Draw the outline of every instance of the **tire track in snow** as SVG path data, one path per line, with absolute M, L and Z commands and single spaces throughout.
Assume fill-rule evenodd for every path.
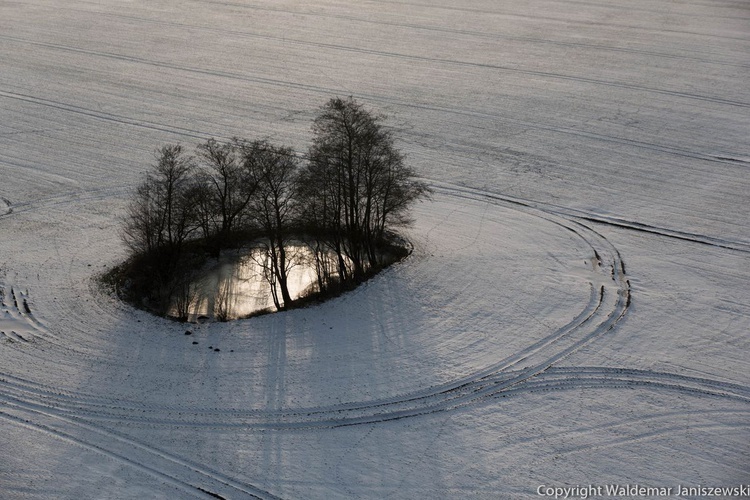
M 618 6 L 614 7 L 610 4 L 576 0 L 556 0 L 553 2 L 568 5 L 578 5 L 599 8 L 623 10 Z M 646 8 L 638 6 L 629 6 L 627 8 L 627 12 L 644 12 L 665 15 L 675 15 L 675 12 L 668 9 Z M 750 20 L 750 18 L 741 16 L 731 16 L 717 15 L 714 13 L 703 14 L 701 18 L 710 18 L 726 20 Z M 689 1 L 689 5 L 708 7 L 715 9 L 718 7 L 731 8 L 728 6 L 722 6 L 714 4 L 709 4 Z M 692 16 L 689 14 L 683 14 L 687 16 Z M 688 2 L 683 2 L 684 4 L 688 4 Z
M 348 15 L 334 14 L 286 9 L 279 7 L 270 7 L 218 0 L 192 0 L 201 3 L 236 7 L 253 10 L 284 13 L 298 15 L 355 21 L 367 22 L 378 25 L 400 26 L 416 29 L 433 29 L 437 31 L 457 31 L 453 30 L 428 27 L 416 24 L 380 21 Z M 515 14 L 504 14 L 476 9 L 473 13 L 485 15 L 493 14 L 506 17 L 512 17 L 522 19 L 529 19 L 533 21 L 544 20 L 555 22 L 559 24 L 569 25 L 574 24 L 586 26 L 598 26 L 624 28 L 652 33 L 671 33 L 695 35 L 704 37 L 746 41 L 744 38 L 677 30 L 671 30 L 663 28 L 646 28 L 636 25 L 622 25 L 622 24 L 572 20 L 548 17 L 544 17 L 537 15 L 532 16 Z M 425 4 L 424 7 L 460 10 L 460 7 L 443 7 Z M 418 4 L 408 4 L 413 6 Z
M 512 117 L 476 110 L 455 108 L 401 100 L 380 95 L 359 93 L 353 96 L 386 105 L 488 120 L 513 124 L 525 129 L 536 130 L 575 136 L 602 142 L 649 150 L 672 155 L 711 162 L 736 163 L 736 160 L 724 156 L 704 153 L 687 149 L 612 136 L 561 126 L 544 125 L 538 122 L 526 122 Z M 0 97 L 14 99 L 41 106 L 45 106 L 110 122 L 172 133 L 178 136 L 205 139 L 212 137 L 226 140 L 230 139 L 212 134 L 134 119 L 121 115 L 103 112 L 84 107 L 23 94 L 17 94 L 0 90 Z M 292 88 L 329 96 L 338 93 L 340 89 L 327 88 L 299 83 L 204 70 L 184 69 L 186 71 L 194 71 L 220 78 L 238 79 L 275 87 Z
M 691 424 L 688 428 L 684 425 L 668 426 L 646 432 L 640 433 L 634 436 L 629 436 L 611 440 L 604 443 L 586 444 L 559 450 L 556 453 L 565 455 L 577 453 L 589 453 L 595 450 L 607 449 L 612 447 L 621 446 L 646 440 L 652 440 L 655 438 L 670 434 L 681 432 L 701 430 L 707 430 L 726 431 L 726 429 L 746 429 L 750 428 L 750 423 L 737 423 L 733 424 L 725 423 L 705 423 L 701 424 Z M 708 460 L 707 462 L 713 465 L 716 463 Z M 700 459 L 700 455 L 694 458 Z M 743 470 L 740 472 L 747 472 Z
M 533 352 L 556 342 L 560 345 L 559 339 L 567 335 L 572 330 L 589 321 L 595 310 L 601 305 L 603 290 L 596 290 L 593 286 L 590 301 L 581 313 L 572 322 L 526 349 L 481 372 L 477 372 L 469 377 L 456 380 L 448 384 L 431 388 L 416 394 L 402 395 L 396 398 L 391 398 L 369 402 L 374 405 L 383 405 L 398 402 L 405 398 L 414 399 L 422 397 L 427 394 L 451 390 L 498 370 L 506 370 L 529 357 Z M 580 216 L 580 213 L 553 206 L 546 205 L 467 188 L 432 183 L 434 188 L 454 196 L 468 197 L 482 201 L 493 200 L 515 206 L 535 210 L 537 215 L 549 214 L 545 218 L 550 221 L 549 213 L 558 216 L 562 214 L 587 220 L 596 220 L 589 216 Z M 75 198 L 68 198 L 68 195 L 60 195 L 44 202 L 48 204 L 63 205 L 71 201 L 78 201 L 88 198 L 95 199 L 109 196 L 113 193 L 109 187 L 87 193 L 84 197 L 75 192 Z M 666 230 L 654 231 L 665 236 L 670 235 Z M 30 206 L 21 205 L 21 211 L 30 209 Z M 336 408 L 347 410 L 350 406 L 344 405 Z M 598 252 L 594 247 L 593 253 L 598 256 Z M 728 247 L 728 244 L 721 244 L 720 247 Z M 316 411 L 320 408 L 313 408 L 307 410 Z M 624 264 L 621 264 L 622 270 L 624 274 Z M 550 222 L 557 223 L 557 219 Z M 564 225 L 560 226 L 572 230 Z M 603 242 L 607 241 L 599 236 Z M 616 259 L 621 260 L 618 254 Z M 117 190 L 122 188 L 112 188 Z
M 750 68 L 750 64 L 716 60 L 716 57 L 721 57 L 722 53 L 711 53 L 712 58 L 697 57 L 693 55 L 675 54 L 591 43 L 553 40 L 526 36 L 522 36 L 430 26 L 376 21 L 363 18 L 346 18 L 347 21 L 356 21 L 367 24 L 386 25 L 401 28 L 415 29 L 421 31 L 429 31 L 442 32 L 489 39 L 517 41 L 521 42 L 548 45 L 567 48 L 572 47 L 611 52 L 625 53 L 670 59 L 689 60 L 707 64 L 731 67 Z M 362 49 L 350 46 L 335 44 L 327 44 L 305 40 L 281 37 L 252 32 L 222 28 L 215 28 L 206 25 L 194 24 L 129 15 L 104 12 L 95 12 L 98 16 L 136 21 L 161 26 L 177 27 L 200 31 L 281 42 L 286 44 L 290 43 L 302 45 L 338 49 L 346 51 Z M 69 9 L 91 14 L 91 10 L 77 9 Z M 411 57 L 410 55 L 385 52 L 383 53 Z M 446 62 L 450 60 L 437 59 Z
M 676 392 L 697 397 L 713 397 L 729 401 L 750 402 L 750 389 L 736 384 L 652 371 L 594 367 L 556 368 L 555 364 L 614 329 L 627 312 L 630 301 L 630 289 L 620 253 L 606 239 L 580 221 L 586 220 L 518 200 L 498 198 L 496 194 L 435 185 L 447 195 L 502 205 L 533 214 L 583 239 L 592 251 L 591 271 L 601 278 L 591 283 L 590 301 L 572 322 L 526 348 L 485 369 L 452 382 L 409 394 L 373 401 L 273 411 L 150 405 L 82 394 L 33 383 L 8 374 L 0 376 L 0 397 L 17 415 L 2 411 L 0 416 L 39 431 L 46 432 L 115 459 L 170 482 L 190 493 L 212 495 L 239 493 L 250 497 L 273 498 L 270 494 L 206 468 L 144 444 L 111 430 L 130 426 L 215 429 L 280 430 L 328 429 L 346 426 L 380 424 L 385 422 L 462 409 L 483 402 L 500 405 L 501 399 L 541 392 L 595 389 L 638 389 Z M 67 202 L 59 198 L 41 203 L 56 207 Z M 67 431 L 67 425 L 76 428 L 75 435 Z
M 526 122 L 510 117 L 478 110 L 460 109 L 401 100 L 381 95 L 360 93 L 353 96 L 389 105 L 491 120 L 514 124 L 526 129 L 540 130 L 646 149 L 679 156 L 714 162 L 724 162 L 735 163 L 732 159 L 680 148 L 634 140 L 565 127 Z M 0 39 L 8 39 L 23 43 L 121 60 L 222 78 L 227 78 L 275 87 L 291 88 L 329 96 L 342 90 L 333 88 L 215 70 L 183 66 L 170 63 L 77 48 L 64 45 L 47 43 L 0 35 Z M 208 133 L 139 120 L 56 101 L 23 94 L 18 94 L 0 90 L 0 97 L 16 99 L 117 123 L 168 132 L 187 137 L 205 139 L 213 135 Z M 720 99 L 723 103 L 743 107 L 750 107 L 750 103 L 738 102 Z M 658 92 L 680 97 L 690 97 L 692 94 L 658 90 Z M 713 101 L 711 97 L 695 95 L 696 99 Z M 634 90 L 649 90 L 645 88 L 639 89 Z
M 713 409 L 685 410 L 681 409 L 677 411 L 670 411 L 641 416 L 636 418 L 621 416 L 617 420 L 591 425 L 585 425 L 568 430 L 558 430 L 555 434 L 559 437 L 564 437 L 567 442 L 575 439 L 584 438 L 593 433 L 599 434 L 616 432 L 620 434 L 632 428 L 634 421 L 651 426 L 657 425 L 672 424 L 676 418 L 685 418 L 692 420 L 709 416 L 750 416 L 750 409 Z M 530 438 L 523 438 L 511 446 L 525 447 L 548 439 L 544 434 Z
M 450 196 L 475 199 L 492 204 L 503 205 L 534 215 L 573 233 L 590 247 L 590 271 L 599 278 L 590 285 L 591 291 L 589 300 L 582 310 L 572 321 L 524 349 L 484 369 L 447 383 L 408 394 L 372 401 L 277 411 L 229 411 L 220 409 L 210 410 L 180 407 L 164 408 L 145 407 L 136 403 L 113 405 L 104 401 L 96 404 L 96 409 L 75 408 L 75 394 L 57 398 L 52 389 L 33 390 L 19 379 L 3 381 L 3 388 L 21 398 L 24 394 L 35 393 L 61 406 L 72 405 L 71 414 L 83 413 L 94 419 L 95 415 L 127 421 L 129 415 L 140 410 L 156 415 L 160 413 L 196 414 L 204 416 L 240 419 L 244 427 L 291 428 L 318 426 L 345 425 L 383 420 L 404 417 L 463 406 L 481 395 L 515 385 L 535 376 L 611 330 L 626 312 L 630 301 L 630 289 L 619 254 L 602 236 L 581 224 L 541 210 L 470 193 L 449 192 Z M 341 416 L 332 420 L 331 415 Z
M 594 316 L 602 313 L 599 309 L 601 305 L 603 291 L 598 287 L 592 287 L 589 299 L 579 314 L 568 323 L 541 340 L 533 344 L 526 349 L 468 377 L 462 378 L 448 383 L 442 386 L 429 388 L 427 392 L 436 392 L 464 384 L 478 377 L 483 376 L 499 369 L 506 369 L 536 352 L 548 347 L 551 343 L 561 342 L 561 338 L 568 336 L 582 324 L 594 320 Z M 22 213 L 28 210 L 48 209 L 52 207 L 63 211 L 66 217 L 70 217 L 69 210 L 63 209 L 70 204 L 88 200 L 96 200 L 124 192 L 124 188 L 116 187 L 110 187 L 82 192 L 76 191 L 25 204 L 19 204 L 17 213 Z M 88 355 L 94 354 L 86 345 L 78 343 L 74 344 L 45 337 L 45 341 L 69 353 L 74 357 L 78 353 Z M 555 216 L 545 216 L 541 211 L 531 208 L 527 208 L 535 215 L 576 234 L 580 232 L 575 224 Z M 594 263 L 593 255 L 597 255 L 597 250 L 593 248 L 592 243 L 587 241 L 585 236 L 578 235 L 591 249 L 591 271 L 608 275 L 612 274 Z M 423 395 L 423 391 L 416 394 L 411 394 L 407 397 L 419 397 Z M 393 403 L 394 397 L 377 403 Z M 490 204 L 497 204 L 497 200 L 490 200 Z M 103 355 L 99 352 L 98 357 L 103 360 Z M 487 200 L 482 198 L 476 198 L 483 202 Z M 111 361 L 118 361 L 110 356 Z M 82 327 L 77 327 L 83 333 Z M 454 192 L 450 196 L 457 196 Z M 598 251 L 604 252 L 604 248 Z
M 688 394 L 712 396 L 750 404 L 750 387 L 711 379 L 685 376 L 674 373 L 620 368 L 598 367 L 575 367 L 567 368 L 551 367 L 532 380 L 511 390 L 499 393 L 500 396 L 516 395 L 532 392 L 558 390 L 616 388 L 649 388 L 664 389 Z
M 514 14 L 496 11 L 490 11 L 481 9 L 453 6 L 438 6 L 431 4 L 427 4 L 412 2 L 407 2 L 388 0 L 371 0 L 376 3 L 387 4 L 398 4 L 413 7 L 420 7 L 478 14 L 482 16 L 487 16 L 494 15 L 500 17 L 509 17 L 534 21 L 542 20 L 567 25 L 600 26 L 604 27 L 625 28 L 633 30 L 649 32 L 672 33 L 695 35 L 705 37 L 747 41 L 747 38 L 733 37 L 682 30 L 670 30 L 663 27 L 655 28 L 647 28 L 637 25 L 596 21 L 581 21 L 564 18 L 559 18 L 550 16 Z M 744 17 L 729 17 L 727 19 L 748 19 Z M 722 16 L 707 16 L 722 19 L 726 19 Z
M 458 406 L 434 404 L 432 408 L 436 411 L 444 411 L 465 406 L 488 397 L 497 397 L 515 395 L 522 395 L 529 392 L 550 390 L 561 390 L 579 388 L 627 388 L 652 387 L 658 390 L 670 390 L 681 391 L 692 394 L 725 397 L 745 400 L 728 394 L 728 390 L 716 389 L 715 382 L 707 379 L 683 380 L 665 380 L 656 372 L 651 380 L 645 373 L 617 373 L 600 369 L 598 373 L 590 373 L 586 370 L 579 372 L 555 373 L 556 368 L 552 365 L 537 373 L 533 373 L 534 369 L 543 366 L 544 359 L 537 361 L 529 371 L 531 376 L 524 378 L 528 373 L 521 371 L 508 371 L 529 359 L 536 359 L 540 357 L 545 357 L 549 354 L 548 345 L 559 345 L 570 337 L 565 333 L 565 339 L 549 339 L 548 343 L 533 352 L 523 353 L 521 358 L 507 367 L 503 373 L 491 373 L 479 380 L 472 380 L 461 386 L 462 394 L 467 396 L 462 400 L 458 399 L 459 387 L 451 393 L 452 404 L 458 403 Z M 596 287 L 592 286 L 592 295 L 595 299 L 593 303 L 595 308 L 592 313 L 600 314 L 600 310 L 605 311 L 604 306 L 614 299 L 610 292 L 600 292 Z M 353 420 L 340 424 L 342 420 L 337 413 L 328 419 L 334 426 L 343 425 L 354 425 L 358 422 Z M 559 353 L 564 357 L 566 350 L 575 349 L 577 344 L 586 338 L 572 339 L 565 349 L 558 349 Z M 512 381 L 514 377 L 519 377 L 517 382 L 500 389 L 500 392 L 493 392 L 498 386 Z M 77 421 L 88 425 L 89 432 L 96 432 L 101 429 L 79 419 Z M 77 411 L 87 417 L 86 410 L 80 411 L 80 407 L 74 407 L 70 418 L 74 417 Z M 589 320 L 582 322 L 577 328 L 590 328 Z M 51 401 L 51 408 L 56 411 L 60 407 L 55 402 Z M 415 413 L 411 415 L 403 414 L 396 418 L 403 418 L 420 414 Z M 385 416 L 395 416 L 394 412 L 389 413 L 387 408 Z M 614 327 L 621 316 L 611 324 L 610 329 Z M 400 402 L 406 407 L 405 399 L 394 403 Z M 373 407 L 365 407 L 371 414 Z M 382 419 L 372 421 L 376 423 L 386 421 Z M 222 410 L 218 409 L 213 414 L 220 414 Z M 31 411 L 26 409 L 22 410 L 19 405 L 18 411 Z M 628 310 L 626 302 L 623 314 Z M 482 395 L 476 395 L 481 391 L 487 391 Z M 44 413 L 35 413 L 41 418 Z M 22 396 L 29 393 L 20 392 Z M 25 401 L 19 400 L 21 406 Z M 159 467 L 153 469 L 158 473 Z M 167 469 L 175 466 L 167 465 Z M 580 218 L 576 220 L 591 220 Z M 75 394 L 71 393 L 75 401 Z M 106 403 L 104 410 L 108 410 Z M 341 409 L 336 409 L 339 414 Z M 575 233 L 574 229 L 568 229 Z M 624 275 L 624 263 L 622 271 Z
M 750 388 L 733 383 L 656 371 L 601 367 L 561 368 L 550 367 L 539 373 L 528 369 L 515 372 L 500 372 L 455 389 L 396 403 L 345 408 L 243 412 L 239 411 L 207 410 L 196 412 L 188 408 L 170 411 L 152 410 L 147 413 L 141 408 L 126 408 L 119 413 L 115 407 L 97 404 L 87 404 L 73 398 L 67 401 L 56 398 L 34 399 L 28 391 L 8 391 L 8 384 L 3 384 L 7 392 L 6 397 L 39 405 L 56 414 L 104 424 L 215 428 L 270 429 L 278 430 L 331 428 L 354 425 L 372 424 L 457 409 L 485 400 L 522 396 L 529 393 L 589 389 L 639 389 L 662 390 L 700 397 L 710 397 L 750 404 Z
M 11 203 L 8 199 L 1 197 L 0 198 L 0 217 L 12 213 L 13 209 L 13 207 Z
M 720 248 L 744 252 L 750 252 L 750 244 L 742 242 L 727 240 L 695 233 L 691 233 L 683 231 L 658 227 L 652 225 L 611 217 L 596 215 L 587 215 L 581 217 L 582 219 L 598 223 L 635 231 L 643 232 L 690 242 L 702 244 Z
M 55 207 L 64 207 L 77 202 L 99 201 L 111 199 L 113 197 L 123 196 L 132 191 L 132 185 L 123 185 L 119 186 L 109 186 L 101 188 L 83 189 L 79 189 L 41 198 L 23 202 L 19 202 L 13 206 L 13 210 L 7 214 L 20 214 L 26 212 L 32 212 Z
M 196 496 L 197 488 L 193 487 L 186 483 L 178 480 L 172 476 L 160 471 L 151 468 L 141 463 L 135 462 L 121 455 L 99 446 L 84 441 L 60 430 L 56 430 L 46 425 L 33 422 L 27 418 L 19 416 L 0 410 L 0 418 L 4 419 L 19 426 L 49 435 L 59 440 L 65 441 L 89 451 L 92 451 L 108 458 L 122 462 L 136 469 L 163 480 L 172 485 L 181 489 L 186 493 Z
M 68 112 L 90 117 L 99 120 L 113 122 L 124 125 L 129 125 L 158 131 L 171 133 L 177 135 L 204 140 L 212 136 L 206 133 L 181 127 L 171 126 L 149 121 L 132 119 L 128 117 L 102 111 L 98 111 L 80 106 L 34 96 L 5 91 L 0 90 L 0 97 L 21 101 L 33 104 L 57 109 Z M 130 59 L 123 56 L 122 59 Z
M 7 286 L 0 282 L 0 339 L 11 343 L 16 342 L 29 343 L 37 340 L 41 336 L 52 336 L 48 330 L 34 315 L 29 304 L 29 296 L 28 292 L 17 291 L 13 285 Z
M 528 122 L 482 111 L 454 108 L 403 101 L 378 95 L 358 94 L 355 96 L 391 106 L 397 106 L 470 117 L 514 124 L 522 128 L 576 136 L 603 142 L 650 150 L 672 155 L 705 161 L 725 163 L 737 163 L 735 159 L 723 156 L 692 151 L 686 149 L 611 136 L 565 127 L 546 125 Z M 169 132 L 181 136 L 203 139 L 209 138 L 211 134 L 188 130 L 155 123 L 136 120 L 125 116 L 102 112 L 61 102 L 8 92 L 0 91 L 0 97 L 16 99 L 38 105 L 47 106 L 66 111 L 120 124 L 146 128 Z M 239 78 L 269 85 L 296 88 L 326 95 L 336 94 L 336 90 L 290 82 L 277 81 L 199 70 L 217 77 Z M 229 138 L 216 137 L 223 140 Z
M 287 429 L 334 427 L 348 425 L 369 424 L 459 408 L 487 397 L 503 397 L 531 392 L 580 388 L 624 388 L 645 387 L 750 401 L 750 389 L 734 384 L 641 370 L 593 368 L 579 369 L 556 369 L 553 365 L 612 329 L 625 314 L 630 302 L 629 283 L 625 277 L 624 264 L 618 252 L 605 238 L 576 220 L 571 220 L 515 200 L 503 200 L 490 193 L 456 188 L 446 190 L 453 196 L 507 204 L 532 213 L 578 235 L 589 244 L 595 257 L 592 261 L 593 270 L 609 278 L 615 286 L 596 288 L 592 282 L 591 300 L 574 321 L 545 338 L 488 368 L 452 382 L 413 393 L 379 400 L 327 406 L 270 411 L 151 406 L 95 398 L 84 401 L 75 393 L 63 394 L 53 388 L 36 387 L 19 379 L 2 381 L 4 390 L 22 399 L 45 400 L 48 406 L 73 415 L 84 415 L 90 419 L 122 423 L 179 426 L 228 427 Z M 148 413 L 143 417 L 133 418 L 132 413 Z M 516 369 L 522 362 L 526 366 L 520 370 Z
M 434 181 L 429 181 L 435 189 L 447 192 L 464 193 L 476 197 L 484 197 L 522 206 L 539 209 L 545 212 L 571 218 L 575 220 L 580 220 L 663 236 L 725 249 L 750 253 L 750 243 L 728 240 L 701 234 L 656 226 L 612 216 L 606 216 L 546 203 L 517 198 L 497 193 L 488 192 L 466 187 L 461 187 L 450 184 L 438 183 Z
M 272 499 L 279 498 L 266 491 L 230 478 L 218 472 L 152 447 L 125 435 L 90 424 L 75 416 L 65 416 L 36 404 L 0 394 L 0 399 L 3 403 L 0 416 L 15 423 L 69 442 L 116 460 L 158 478 L 166 481 L 196 496 L 207 496 L 225 498 L 215 491 L 231 495 L 241 494 L 244 498 Z
M 568 81 L 629 90 L 666 95 L 672 97 L 703 101 L 736 107 L 749 108 L 749 103 L 718 97 L 607 80 L 597 79 L 552 72 L 525 69 L 508 66 L 405 54 L 371 49 L 358 48 L 319 42 L 297 42 L 293 40 L 289 42 L 324 48 L 410 61 L 417 61 L 463 67 L 474 67 L 555 80 Z M 79 48 L 66 45 L 33 41 L 21 38 L 0 35 L 0 39 L 60 50 L 137 63 L 195 73 L 252 81 L 258 83 L 273 83 L 298 88 L 314 88 L 329 95 L 337 93 L 335 89 L 325 88 L 281 80 L 243 75 L 215 70 L 192 67 L 156 60 Z M 205 134 L 178 127 L 168 127 L 150 122 L 141 121 L 143 127 L 170 132 L 177 130 L 188 132 L 188 136 L 206 139 Z M 70 110 L 102 119 L 113 116 L 108 113 L 85 110 L 79 107 L 67 105 Z M 57 103 L 55 107 L 65 109 L 65 105 Z M 0 96 L 6 93 L 0 91 Z

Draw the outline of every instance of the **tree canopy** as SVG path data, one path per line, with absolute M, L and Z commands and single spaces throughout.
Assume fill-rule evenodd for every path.
M 122 235 L 141 271 L 157 279 L 148 292 L 159 304 L 162 311 L 185 289 L 185 267 L 193 265 L 202 248 L 207 254 L 216 255 L 224 248 L 242 243 L 265 249 L 267 278 L 277 309 L 287 308 L 294 303 L 287 286 L 287 274 L 294 261 L 286 251 L 291 240 L 307 244 L 314 256 L 318 290 L 323 292 L 333 287 L 348 288 L 359 283 L 384 265 L 384 249 L 392 244 L 390 237 L 395 228 L 410 223 L 409 210 L 413 203 L 429 194 L 429 189 L 406 164 L 403 154 L 396 148 L 393 133 L 383 125 L 384 116 L 374 114 L 350 97 L 330 99 L 320 110 L 312 125 L 313 139 L 306 156 L 297 154 L 290 148 L 265 141 L 252 141 L 236 138 L 226 142 L 210 139 L 197 146 L 195 156 L 187 155 L 181 145 L 166 145 L 156 151 L 156 162 L 135 191 L 124 220 Z

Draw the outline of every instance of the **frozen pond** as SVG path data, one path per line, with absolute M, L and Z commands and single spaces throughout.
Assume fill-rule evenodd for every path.
M 249 251 L 224 254 L 218 261 L 214 260 L 197 272 L 187 291 L 189 295 L 188 321 L 195 321 L 205 318 L 228 320 L 243 318 L 265 310 L 271 311 L 275 309 L 269 281 L 266 277 L 270 268 L 270 262 L 264 249 L 257 248 Z M 294 245 L 287 247 L 288 269 L 288 285 L 291 298 L 295 299 L 316 288 L 316 275 L 313 263 L 313 254 L 306 245 Z M 178 316 L 178 297 L 174 302 L 170 315 Z M 279 302 L 283 303 L 279 292 Z

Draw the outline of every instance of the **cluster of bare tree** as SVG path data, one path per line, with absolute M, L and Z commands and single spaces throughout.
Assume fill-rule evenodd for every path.
M 392 247 L 389 230 L 409 221 L 408 210 L 412 203 L 429 193 L 426 185 L 416 180 L 413 170 L 405 165 L 403 156 L 394 146 L 393 135 L 382 126 L 382 117 L 373 115 L 352 99 L 333 98 L 322 108 L 313 125 L 313 140 L 306 159 L 300 158 L 290 148 L 259 141 L 237 139 L 221 142 L 211 139 L 198 146 L 194 156 L 189 156 L 180 145 L 167 145 L 157 151 L 155 164 L 135 192 L 124 221 L 123 239 L 131 250 L 134 273 L 164 314 L 169 304 L 181 304 L 190 284 L 190 272 L 206 253 L 216 256 L 224 249 L 250 243 L 265 250 L 269 283 L 277 309 L 288 308 L 293 302 L 286 282 L 292 261 L 288 253 L 291 240 L 308 245 L 314 257 L 319 292 L 352 287 L 383 266 L 384 248 Z

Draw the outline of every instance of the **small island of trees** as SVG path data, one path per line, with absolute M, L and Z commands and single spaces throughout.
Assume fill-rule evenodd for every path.
M 191 286 L 195 271 L 210 258 L 218 258 L 224 250 L 242 248 L 260 251 L 264 278 L 277 310 L 293 308 L 301 303 L 289 294 L 288 271 L 297 262 L 289 252 L 293 245 L 305 244 L 315 276 L 314 290 L 305 299 L 321 299 L 353 288 L 408 253 L 403 240 L 393 230 L 410 222 L 409 211 L 414 202 L 429 195 L 429 187 L 415 178 L 415 172 L 405 164 L 403 155 L 395 148 L 393 134 L 382 126 L 383 117 L 370 112 L 351 97 L 329 99 L 313 122 L 313 139 L 307 155 L 297 155 L 291 148 L 261 140 L 233 139 L 224 143 L 211 138 L 198 146 L 192 156 L 181 145 L 165 145 L 156 151 L 156 162 L 133 193 L 123 220 L 122 237 L 130 252 L 128 260 L 108 275 L 123 298 L 160 314 L 186 320 L 193 297 Z M 226 319 L 226 313 L 216 311 L 217 319 Z

